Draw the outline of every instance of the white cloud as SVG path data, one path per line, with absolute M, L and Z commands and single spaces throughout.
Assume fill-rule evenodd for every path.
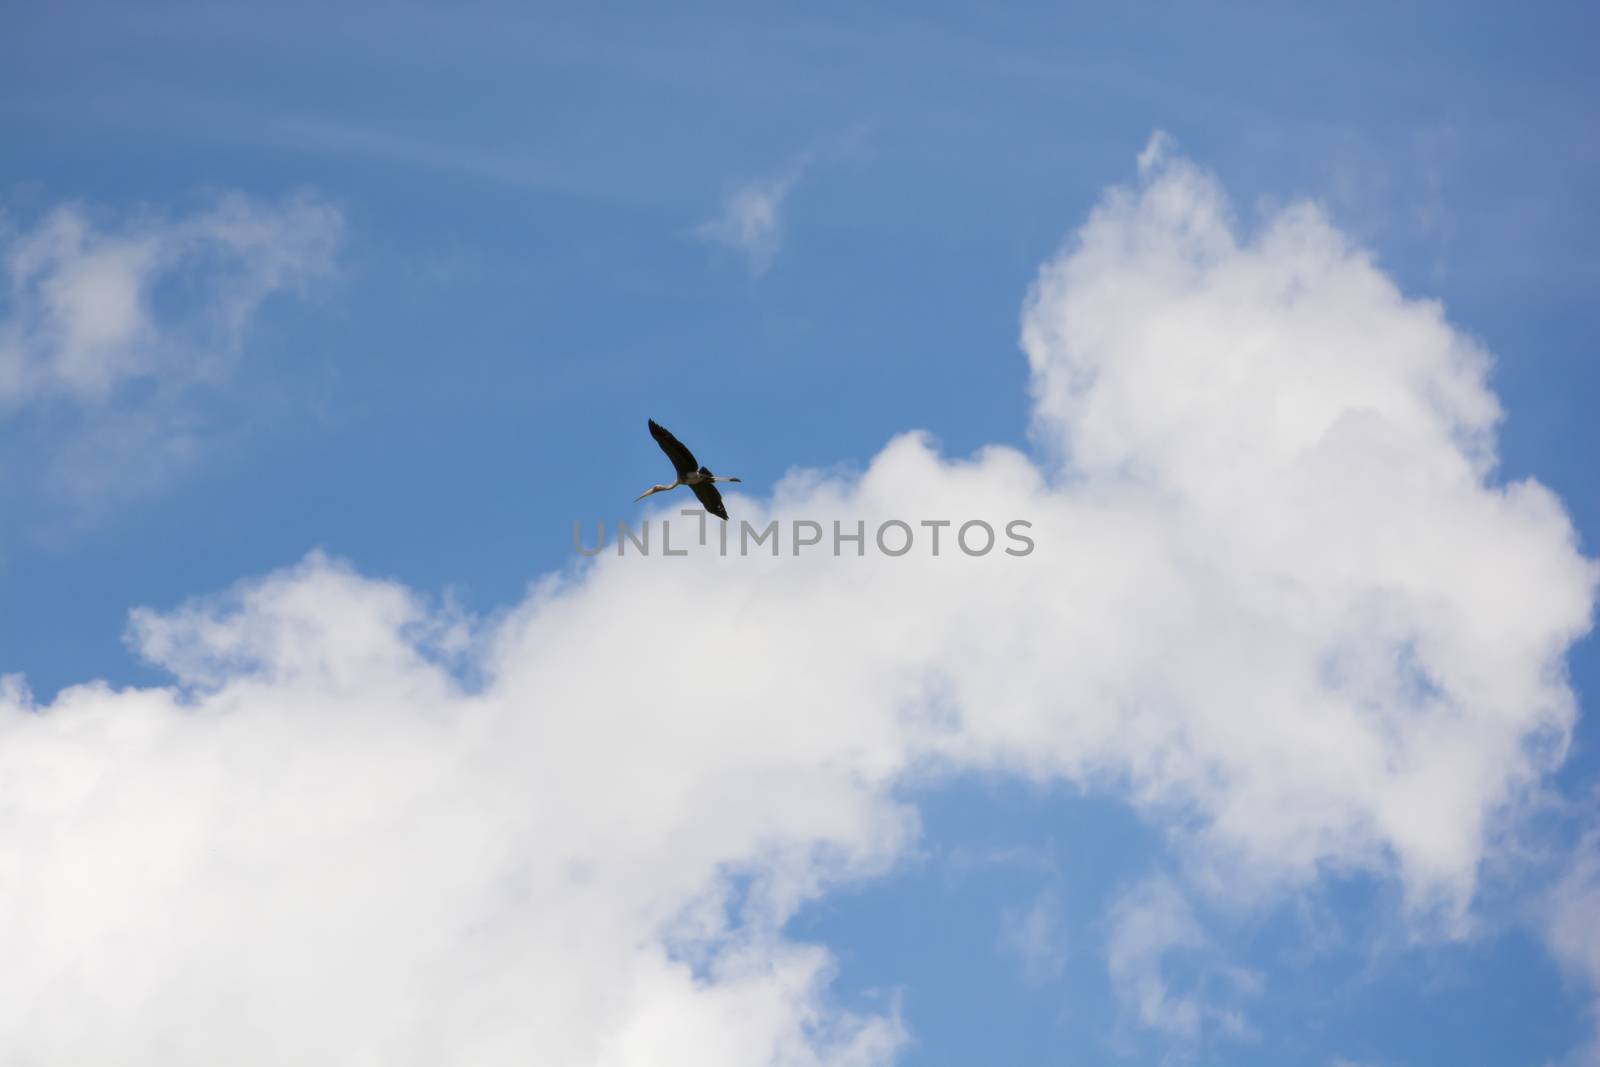
M 771 181 L 749 183 L 734 190 L 727 199 L 720 216 L 699 226 L 695 232 L 703 239 L 729 247 L 743 255 L 753 273 L 760 275 L 769 267 L 782 242 L 783 228 L 781 213 L 785 201 L 796 179 L 796 175 L 791 174 Z
M 84 207 L 60 206 L 29 232 L 12 236 L 1 250 L 7 285 L 0 321 L 0 407 L 43 395 L 62 395 L 86 403 L 105 402 L 122 383 L 141 377 L 189 378 L 215 369 L 218 361 L 232 355 L 259 303 L 276 291 L 293 288 L 328 269 L 341 226 L 337 210 L 305 196 L 272 207 L 234 194 L 207 210 L 180 219 L 143 218 L 119 227 L 98 228 Z
M 492 680 L 481 693 L 465 693 L 435 661 L 450 654 L 422 607 L 407 591 L 314 557 L 303 566 L 170 615 L 135 614 L 131 640 L 179 676 L 183 689 L 115 692 L 96 685 L 66 691 L 42 714 L 10 692 L 0 747 L 0 807 L 14 823 L 0 854 L 31 873 L 0 890 L 0 941 L 9 961 L 0 988 L 16 1009 L 0 1019 L 0 1046 L 16 1061 L 211 1062 L 222 1047 L 234 1062 L 475 1063 L 722 1064 L 883 1062 L 900 1039 L 894 1013 L 859 1019 L 824 1010 L 825 953 L 781 939 L 779 923 L 817 887 L 873 870 L 907 835 L 907 816 L 880 796 L 886 772 L 899 761 L 877 721 L 851 722 L 845 678 L 808 680 L 802 663 L 790 667 L 798 699 L 820 701 L 811 715 L 763 717 L 755 678 L 722 691 L 648 680 L 698 641 L 690 626 L 669 634 L 636 609 L 605 624 L 616 637 L 598 641 L 591 627 L 615 607 L 579 588 L 547 586 L 479 650 Z M 628 579 L 614 567 L 601 583 Z
M 1242 240 L 1218 185 L 1189 162 L 1169 158 L 1138 188 L 1108 195 L 1068 252 L 1044 271 L 1023 320 L 1041 442 L 1063 456 L 1062 497 L 1082 515 L 1074 530 L 1127 529 L 1112 553 L 1082 565 L 1075 597 L 1079 612 L 1102 619 L 1100 630 L 1079 635 L 1098 656 L 1068 650 L 1076 705 L 1092 709 L 1063 731 L 1045 710 L 973 721 L 999 744 L 1036 736 L 1069 768 L 1105 754 L 1147 804 L 1195 806 L 1205 815 L 1199 837 L 1261 878 L 1309 878 L 1322 864 L 1397 865 L 1412 903 L 1459 914 L 1472 893 L 1487 817 L 1561 758 L 1575 710 L 1561 664 L 1565 648 L 1589 627 L 1596 568 L 1580 556 L 1561 504 L 1535 481 L 1491 485 L 1498 404 L 1484 384 L 1487 356 L 1446 322 L 1437 304 L 1408 300 L 1310 204 L 1291 207 Z
M 135 617 L 131 640 L 178 679 L 171 689 L 74 688 L 37 707 L 14 685 L 0 693 L 0 869 L 0 993 L 0 1044 L 17 1060 L 207 1063 L 225 1046 L 235 1061 L 861 1064 L 887 1062 L 902 1037 L 893 1007 L 853 1016 L 827 999 L 828 955 L 785 936 L 784 922 L 805 900 L 893 863 L 917 826 L 893 787 L 927 765 L 1065 779 L 1122 797 L 1167 829 L 1194 891 L 1245 901 L 1356 868 L 1399 881 L 1415 917 L 1458 925 L 1472 898 L 1489 816 L 1506 811 L 1561 758 L 1575 711 L 1562 669 L 1566 649 L 1588 626 L 1595 577 L 1556 498 L 1534 482 L 1492 485 L 1495 402 L 1483 383 L 1486 357 L 1427 303 L 1406 300 L 1310 206 L 1295 207 L 1244 238 L 1212 179 L 1172 153 L 1151 159 L 1137 187 L 1112 191 L 1068 250 L 1043 271 L 1023 317 L 1044 467 L 1007 448 L 950 463 L 914 434 L 893 439 L 856 481 L 797 474 L 768 501 L 730 495 L 737 517 L 1032 519 L 1032 556 L 774 557 L 602 558 L 569 578 L 549 580 L 461 649 L 410 592 L 317 557 L 217 600 Z M 1182 1031 L 1183 997 L 1164 985 L 1158 1014 Z

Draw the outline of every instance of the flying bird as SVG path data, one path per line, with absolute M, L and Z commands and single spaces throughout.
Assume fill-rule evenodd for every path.
M 688 486 L 708 512 L 724 520 L 729 518 L 719 492 L 714 485 L 718 482 L 741 482 L 739 477 L 717 476 L 699 464 L 692 453 L 665 428 L 650 419 L 648 424 L 650 433 L 673 464 L 677 475 L 676 480 L 670 485 L 655 485 L 636 498 L 636 502 L 656 493 L 669 491 L 680 486 Z

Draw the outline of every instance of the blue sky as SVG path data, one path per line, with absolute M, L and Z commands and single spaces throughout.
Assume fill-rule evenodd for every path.
M 896 748 L 860 826 L 793 829 L 794 841 L 856 858 L 807 873 L 770 930 L 739 910 L 791 872 L 759 835 L 694 875 L 728 904 L 696 996 L 713 997 L 750 943 L 774 974 L 797 946 L 821 946 L 829 963 L 805 1019 L 895 1019 L 893 1041 L 772 1038 L 753 1062 L 903 1063 L 1566 1064 L 1594 1056 L 1600 945 L 1576 936 L 1600 892 L 1587 861 L 1600 763 L 1589 698 L 1600 682 L 1600 655 L 1570 620 L 1600 517 L 1595 473 L 1597 224 L 1589 200 L 1600 179 L 1593 12 L 1567 4 L 1512 15 L 1488 6 L 1349 7 L 1338 14 L 1164 6 L 763 10 L 695 5 L 596 14 L 482 6 L 71 5 L 13 7 L 0 17 L 0 229 L 13 285 L 0 303 L 0 364 L 25 368 L 0 398 L 0 671 L 24 676 L 33 698 L 10 715 L 71 720 L 57 693 L 87 682 L 227 693 L 259 607 L 179 607 L 274 573 L 287 583 L 389 582 L 483 641 L 538 612 L 529 585 L 559 572 L 579 605 L 635 572 L 588 573 L 572 553 L 572 521 L 636 517 L 632 496 L 667 473 L 644 420 L 669 425 L 712 467 L 744 477 L 742 507 L 784 514 L 773 490 L 796 470 L 818 471 L 859 504 L 899 434 L 926 430 L 939 458 L 987 464 L 985 445 L 1014 448 L 1061 492 L 1106 474 L 1087 460 L 1097 422 L 1051 402 L 1053 355 L 1018 347 L 1026 300 L 1046 263 L 1076 264 L 1063 309 L 1102 273 L 1133 289 L 1138 267 L 1073 256 L 1076 235 L 1113 188 L 1173 190 L 1204 223 L 1211 189 L 1242 247 L 1305 201 L 1410 302 L 1437 301 L 1452 336 L 1493 356 L 1482 378 L 1502 409 L 1483 495 L 1534 477 L 1561 502 L 1578 540 L 1465 538 L 1477 505 L 1422 507 L 1415 538 L 1460 569 L 1532 576 L 1511 598 L 1463 599 L 1437 633 L 1470 632 L 1501 608 L 1547 640 L 1577 699 L 1564 753 L 1459 810 L 1484 822 L 1449 875 L 1416 874 L 1434 855 L 1384 809 L 1299 865 L 1227 864 L 1268 838 L 1207 836 L 1250 799 L 1243 770 L 1219 796 L 1151 779 L 1135 753 L 1031 766 L 1013 737 L 931 757 Z M 712 651 L 722 618 L 654 576 L 613 603 Z M 1179 406 L 1122 411 L 1144 461 L 1192 488 Z M 1339 345 L 1384 367 L 1389 304 L 1328 302 Z M 575 722 L 608 685 L 538 678 L 506 713 Z M 295 693 L 262 721 L 319 709 L 262 778 L 342 728 L 340 701 Z M 637 678 L 626 705 L 645 720 L 691 707 L 688 678 Z M 20 802 L 10 824 L 52 856 L 70 856 L 75 826 Z M 26 940 L 48 975 L 99 959 L 93 937 Z M 1374 690 L 1367 703 L 1395 731 L 1432 713 L 1428 701 Z M 152 940 L 168 974 L 195 974 L 207 955 L 178 936 Z M 315 883 L 333 864 L 245 848 L 253 863 Z M 569 638 L 632 667 L 621 621 Z M 172 877 L 156 900 L 233 899 L 198 874 Z M 104 325 L 117 279 L 132 279 L 138 322 Z M 1272 794 L 1288 807 L 1368 803 L 1355 785 L 1349 795 Z M 738 726 L 706 718 L 706 735 L 739 767 Z M 350 782 L 386 780 L 381 746 L 345 768 Z M 122 984 L 157 1005 L 182 984 L 139 975 Z M 142 928 L 139 896 L 107 911 L 107 931 Z M 22 1023 L 0 1033 L 17 1050 L 62 1049 Z M 864 829 L 887 812 L 915 827 L 888 845 Z M 110 249 L 112 275 L 70 274 L 76 256 Z M 1495 676 L 1465 684 L 1423 667 L 1424 684 L 1499 693 Z M 966 604 L 935 572 L 908 595 Z M 1156 130 L 1171 136 L 1170 163 L 1138 164 Z M 541 978 L 509 969 L 508 988 L 537 999 Z M 1056 424 L 1069 426 L 1067 475 L 1054 468 Z M 1508 720 L 1539 702 L 1506 682 Z M 1449 773 L 1492 777 L 1505 768 L 1464 758 Z M 245 636 L 219 654 L 207 634 L 237 624 Z M 571 1012 L 601 1028 L 623 1025 L 587 1002 Z M 291 938 L 339 921 L 310 907 Z M 995 678 L 1027 678 L 1028 665 L 996 655 Z M 777 716 L 753 680 L 746 717 Z M 569 886 L 568 916 L 606 913 Z M 1187 733 L 1220 705 L 1200 692 Z M 520 1060 L 559 1061 L 525 1035 Z M 1461 907 L 1415 905 L 1432 891 L 1458 895 Z M 130 635 L 130 610 L 169 620 Z M 133 1027 L 126 1039 L 155 1056 L 161 1041 Z M 247 999 L 270 972 L 233 975 Z M 105 326 L 104 340 L 72 341 L 82 322 Z M 1531 724 L 1498 759 L 1544 738 Z M 979 725 L 995 708 L 969 700 L 961 713 Z M 529 649 L 562 642 L 533 621 Z M 18 766 L 44 766 L 17 733 Z M 898 604 L 850 601 L 893 621 Z M 826 506 L 789 482 L 791 504 Z M 504 833 L 537 852 L 537 830 Z M 1133 365 L 1113 351 L 1100 374 Z

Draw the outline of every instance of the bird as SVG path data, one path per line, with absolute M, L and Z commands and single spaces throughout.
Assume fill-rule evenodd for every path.
M 692 453 L 667 430 L 652 419 L 648 423 L 650 433 L 673 464 L 677 475 L 676 480 L 670 485 L 655 485 L 636 498 L 636 502 L 656 493 L 668 491 L 683 486 L 688 486 L 708 512 L 726 521 L 729 517 L 720 494 L 714 484 L 718 482 L 742 482 L 738 477 L 718 476 L 699 464 Z

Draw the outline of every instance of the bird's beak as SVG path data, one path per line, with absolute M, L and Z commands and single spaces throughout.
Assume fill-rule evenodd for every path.
M 642 500 L 656 492 L 655 487 L 647 490 L 639 496 L 635 498 L 635 502 Z

